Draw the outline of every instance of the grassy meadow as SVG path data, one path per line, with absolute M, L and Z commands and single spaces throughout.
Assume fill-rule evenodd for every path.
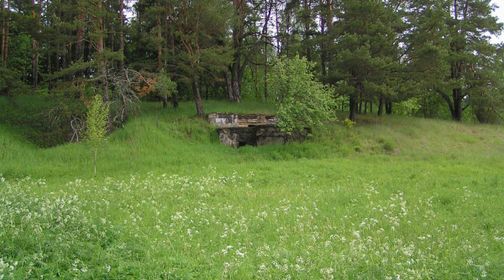
M 98 176 L 94 177 L 91 152 L 87 143 L 72 143 L 44 149 L 31 144 L 16 126 L 0 124 L 0 279 L 361 279 L 504 279 L 504 127 L 402 117 L 362 116 L 355 128 L 347 128 L 338 122 L 330 123 L 304 143 L 234 149 L 220 145 L 215 131 L 203 120 L 193 117 L 194 109 L 192 103 L 182 103 L 178 110 L 163 110 L 158 103 L 145 103 L 137 116 L 107 137 L 98 157 Z M 211 101 L 205 103 L 207 112 L 272 112 L 273 108 L 261 103 L 247 102 L 238 105 L 225 102 Z

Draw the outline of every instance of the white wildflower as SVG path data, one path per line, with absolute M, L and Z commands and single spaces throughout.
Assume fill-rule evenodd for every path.
M 360 233 L 359 231 L 353 231 L 352 234 L 353 235 L 355 239 L 360 239 L 361 238 Z
M 245 255 L 245 253 L 240 251 L 241 250 L 237 250 L 236 253 L 237 256 L 243 258 Z
M 320 272 L 322 275 L 323 279 L 329 280 L 333 280 L 334 278 L 334 269 L 332 268 L 322 268 L 320 271 Z

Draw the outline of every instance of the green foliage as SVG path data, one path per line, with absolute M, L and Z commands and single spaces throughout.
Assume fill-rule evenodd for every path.
M 404 101 L 400 102 L 395 105 L 394 112 L 396 114 L 408 116 L 415 116 L 421 108 L 420 102 L 419 102 L 418 98 L 411 98 Z
M 96 66 L 96 62 L 94 61 L 76 61 L 68 67 L 56 72 L 47 75 L 47 79 L 50 80 L 56 80 L 58 79 L 67 77 L 68 78 L 74 77 L 77 73 L 86 71 L 88 69 L 94 66 Z
M 312 72 L 313 64 L 311 64 L 304 58 L 295 57 L 289 58 L 284 57 L 276 61 L 275 65 L 270 72 L 269 80 L 271 87 L 271 92 L 278 104 L 278 109 L 277 113 L 278 121 L 278 126 L 284 131 L 288 133 L 299 132 L 308 127 L 313 128 L 319 127 L 325 122 L 334 118 L 333 108 L 334 104 L 332 97 L 333 93 L 332 89 L 324 85 L 316 80 Z
M 24 83 L 22 82 L 20 73 L 12 69 L 0 66 L 0 95 L 17 95 L 25 93 L 29 91 L 29 87 Z
M 206 1 L 177 1 L 174 5 L 175 9 L 180 9 L 181 18 L 176 23 L 175 35 L 181 42 L 180 52 L 173 58 L 176 62 L 179 70 L 179 75 L 183 75 L 183 81 L 190 82 L 195 78 L 205 72 L 216 73 L 224 71 L 230 63 L 232 59 L 232 53 L 227 45 L 217 43 L 226 40 L 227 33 L 231 23 L 230 19 L 232 16 L 232 8 L 229 1 L 219 0 L 208 0 Z
M 158 74 L 158 75 L 155 87 L 159 95 L 165 98 L 172 96 L 172 94 L 176 94 L 177 92 L 177 83 L 171 80 L 170 76 L 163 70 Z
M 84 119 L 86 111 L 84 104 L 78 99 L 72 97 L 56 96 L 49 96 L 42 93 L 35 94 L 28 94 L 9 97 L 0 97 L 0 123 L 8 125 L 14 128 L 23 136 L 28 140 L 40 147 L 47 148 L 66 143 L 71 140 L 72 134 L 71 122 L 75 118 Z
M 108 116 L 109 112 L 108 105 L 103 102 L 101 95 L 95 95 L 91 103 L 87 113 L 86 123 L 87 125 L 87 133 L 86 131 L 87 140 L 94 145 L 99 145 L 103 141 L 107 131 L 108 120 Z
M 344 127 L 348 129 L 352 129 L 355 125 L 357 123 L 353 121 L 347 118 L 343 121 L 343 123 Z
M 22 81 L 27 81 L 28 74 L 31 70 L 31 58 L 32 54 L 31 45 L 31 37 L 26 34 L 19 34 L 18 36 L 14 36 L 10 39 L 9 58 L 7 65 L 9 69 L 19 74 Z
M 107 132 L 109 112 L 109 106 L 103 102 L 101 95 L 95 95 L 95 96 L 91 103 L 87 113 L 86 124 L 86 137 L 91 145 L 93 151 L 94 159 L 94 173 L 96 176 L 97 170 L 97 156 L 99 147 L 104 140 Z
M 303 143 L 232 149 L 218 144 L 214 130 L 205 121 L 192 118 L 193 111 L 191 103 L 182 102 L 179 111 L 163 110 L 155 103 L 142 104 L 144 114 L 129 121 L 124 128 L 114 131 L 106 142 L 99 177 L 85 167 L 89 164 L 86 143 L 64 145 L 50 149 L 39 149 L 23 142 L 14 130 L 0 129 L 0 205 L 0 259 L 9 265 L 4 278 L 34 278 L 123 279 L 129 278 L 248 279 L 279 279 L 288 277 L 304 279 L 387 278 L 420 279 L 480 278 L 501 279 L 504 273 L 501 263 L 504 253 L 501 248 L 504 229 L 503 204 L 504 195 L 499 188 L 504 176 L 501 171 L 504 167 L 503 126 L 473 125 L 405 117 L 388 117 L 362 116 L 360 125 L 349 131 L 336 122 L 327 125 L 327 129 L 314 131 L 314 137 Z M 261 102 L 234 104 L 226 102 L 209 101 L 205 104 L 210 112 L 226 111 L 270 113 L 275 109 Z M 157 127 L 154 120 L 159 116 L 162 120 Z
M 264 85 L 263 81 L 264 71 L 259 72 L 261 73 L 256 73 L 250 68 L 246 68 L 243 74 L 242 80 L 241 91 L 241 96 L 242 100 L 260 100 L 260 97 L 264 91 L 263 85 Z
M 489 65 L 485 71 L 480 71 L 480 80 L 477 82 L 473 82 L 473 87 L 467 90 L 470 93 L 469 102 L 475 117 L 481 123 L 498 123 L 504 121 L 504 46 L 501 46 L 499 50 L 491 57 L 491 65 Z
M 205 120 L 194 120 L 192 105 L 187 102 L 182 102 L 178 110 L 164 110 L 156 103 L 143 103 L 141 109 L 142 114 L 131 118 L 123 128 L 115 130 L 100 149 L 100 170 L 98 177 L 113 174 L 127 176 L 133 172 L 146 172 L 157 169 L 162 165 L 175 172 L 181 173 L 200 174 L 200 168 L 219 162 L 219 166 L 233 166 L 237 163 L 246 163 L 252 161 L 260 165 L 269 161 L 296 159 L 337 159 L 354 155 L 354 146 L 358 144 L 363 155 L 372 154 L 383 155 L 383 146 L 379 139 L 393 139 L 395 150 L 402 159 L 434 159 L 455 158 L 462 161 L 478 157 L 489 158 L 500 157 L 504 152 L 502 141 L 503 127 L 491 125 L 486 126 L 455 124 L 443 121 L 405 117 L 386 117 L 379 118 L 370 115 L 360 116 L 358 125 L 349 131 L 339 122 L 330 122 L 322 128 L 313 131 L 313 137 L 301 144 L 297 143 L 278 146 L 249 147 L 233 150 L 218 144 L 218 139 L 214 131 Z M 49 149 L 39 149 L 18 139 L 24 136 L 23 126 L 12 126 L 0 134 L 0 150 L 4 151 L 5 157 L 0 159 L 0 171 L 7 177 L 28 175 L 56 180 L 62 179 L 70 180 L 76 177 L 93 177 L 93 171 L 90 167 L 89 145 L 85 144 L 60 145 Z M 228 112 L 273 114 L 276 109 L 272 104 L 246 101 L 239 104 L 212 100 L 204 102 L 209 112 Z M 461 135 L 465 135 L 476 140 L 474 144 L 467 144 Z M 12 132 L 15 138 L 10 141 Z
M 349 118 L 355 121 L 355 112 L 359 102 L 377 99 L 385 99 L 389 101 L 395 99 L 401 90 L 401 86 L 406 80 L 400 75 L 402 66 L 399 60 L 399 44 L 397 33 L 404 28 L 398 12 L 394 12 L 394 8 L 383 1 L 375 1 L 365 0 L 361 1 L 347 0 L 341 2 L 337 10 L 338 21 L 335 25 L 330 44 L 334 54 L 331 63 L 334 67 L 328 77 L 328 82 L 336 86 L 336 91 L 349 97 L 351 110 Z
M 352 109 L 351 119 L 356 120 L 355 112 L 360 113 L 363 102 L 386 104 L 388 114 L 392 104 L 415 98 L 419 99 L 420 113 L 428 117 L 444 117 L 449 109 L 455 119 L 462 119 L 460 111 L 468 108 L 480 122 L 494 122 L 501 118 L 503 105 L 495 96 L 504 85 L 496 81 L 503 68 L 498 65 L 497 46 L 491 44 L 490 35 L 497 35 L 503 27 L 492 14 L 492 1 L 462 0 L 375 1 L 361 0 L 319 1 L 257 1 L 252 4 L 244 0 L 148 0 L 108 2 L 110 1 L 34 1 L 5 1 L 0 13 L 1 30 L 8 31 L 8 40 L 3 39 L 0 75 L 0 95 L 13 95 L 31 91 L 27 85 L 46 89 L 52 94 L 81 95 L 83 83 L 102 88 L 105 98 L 111 102 L 112 118 L 121 124 L 126 118 L 128 109 L 123 110 L 133 98 L 117 97 L 122 93 L 151 89 L 151 78 L 161 69 L 166 69 L 172 79 L 177 82 L 181 98 L 187 98 L 189 92 L 195 92 L 198 114 L 205 115 L 200 96 L 237 98 L 239 93 L 246 98 L 267 99 L 269 88 L 266 77 L 277 56 L 293 57 L 299 55 L 314 63 L 314 74 L 325 83 L 333 85 L 338 95 L 350 99 L 351 106 L 341 106 L 342 110 Z M 140 79 L 124 72 L 128 68 L 143 73 L 150 73 Z M 130 8 L 135 12 L 127 25 L 124 16 Z M 120 106 L 120 113 L 115 114 L 113 106 Z M 400 108 L 395 113 L 406 113 Z
M 495 79 L 491 78 L 498 68 L 496 54 L 497 48 L 489 42 L 489 34 L 498 34 L 502 29 L 502 25 L 492 14 L 493 8 L 490 1 L 478 1 L 474 0 L 434 1 L 426 0 L 424 1 L 414 1 L 415 12 L 412 12 L 409 16 L 413 31 L 409 36 L 409 54 L 411 58 L 410 69 L 414 74 L 410 76 L 418 82 L 418 89 L 423 93 L 427 92 L 441 96 L 449 109 L 453 119 L 459 121 L 463 120 L 463 109 L 468 107 L 467 101 L 474 98 L 474 105 L 480 107 L 473 111 L 480 116 L 480 121 L 486 122 L 493 118 L 488 106 L 481 97 L 488 94 L 489 89 L 496 86 Z

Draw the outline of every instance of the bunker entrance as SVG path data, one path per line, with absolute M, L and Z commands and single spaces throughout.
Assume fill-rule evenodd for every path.
M 280 129 L 276 126 L 277 122 L 277 118 L 273 115 L 251 114 L 216 113 L 215 113 L 213 113 L 208 116 L 208 121 L 212 124 L 216 126 L 220 142 L 225 145 L 237 148 L 248 145 L 253 146 L 258 146 L 272 144 L 284 144 L 291 140 L 301 140 L 305 138 L 308 133 L 307 129 L 302 133 L 294 135 L 289 135 L 280 131 Z

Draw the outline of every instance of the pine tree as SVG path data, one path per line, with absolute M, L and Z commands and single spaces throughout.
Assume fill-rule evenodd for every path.
M 400 23 L 397 15 L 380 1 L 365 0 L 361 1 L 347 0 L 341 2 L 337 14 L 338 19 L 330 36 L 335 36 L 338 40 L 333 50 L 335 54 L 333 62 L 334 66 L 329 74 L 328 80 L 336 86 L 338 91 L 349 96 L 349 119 L 355 121 L 361 102 L 368 101 L 376 97 L 380 98 L 391 97 L 397 85 L 397 78 L 395 74 L 400 66 L 398 53 L 399 49 L 396 30 Z
M 470 89 L 480 80 L 481 74 L 488 66 L 485 59 L 496 52 L 496 48 L 489 43 L 489 34 L 495 34 L 502 29 L 502 25 L 497 23 L 497 19 L 491 15 L 493 9 L 489 0 L 480 1 L 476 0 L 448 0 L 440 1 L 424 0 L 424 1 L 411 1 L 411 10 L 415 12 L 412 17 L 415 27 L 411 36 L 411 56 L 415 71 L 422 73 L 422 83 L 426 89 L 440 95 L 447 103 L 453 120 L 462 121 L 463 113 L 468 104 Z
M 185 79 L 191 87 L 193 96 L 195 102 L 196 110 L 198 116 L 204 116 L 204 110 L 200 90 L 200 83 L 201 75 L 205 73 L 220 72 L 224 72 L 230 63 L 232 54 L 229 49 L 225 44 L 225 38 L 228 34 L 232 9 L 229 2 L 224 0 L 200 0 L 194 1 L 184 0 L 178 2 L 177 7 L 179 12 L 176 22 L 177 31 L 176 36 L 181 45 L 180 49 L 182 53 L 178 57 L 178 67 Z

